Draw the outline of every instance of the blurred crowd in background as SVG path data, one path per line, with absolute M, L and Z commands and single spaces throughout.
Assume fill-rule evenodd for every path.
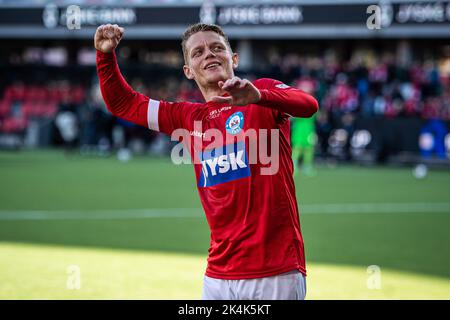
M 335 51 L 331 49 L 320 54 L 306 55 L 294 52 L 282 53 L 269 49 L 261 55 L 261 61 L 250 68 L 236 72 L 238 76 L 254 79 L 261 77 L 275 78 L 314 95 L 320 103 L 320 111 L 315 119 L 318 142 L 318 156 L 329 157 L 328 146 L 331 132 L 338 128 L 346 128 L 351 132 L 357 119 L 383 119 L 410 118 L 437 121 L 445 136 L 450 118 L 450 59 L 443 60 L 438 56 L 431 56 L 402 65 L 392 53 L 366 49 L 356 50 L 346 57 L 342 57 Z M 91 49 L 79 49 L 73 63 L 67 63 L 72 53 L 62 48 L 45 49 L 31 46 L 20 52 L 10 52 L 6 58 L 7 62 L 2 67 L 6 73 L 0 84 L 0 133 L 9 137 L 13 134 L 21 137 L 23 144 L 36 147 L 64 145 L 77 150 L 95 146 L 105 150 L 127 147 L 132 143 L 136 152 L 145 152 L 150 149 L 160 153 L 167 152 L 168 141 L 156 133 L 113 117 L 106 109 L 102 100 L 95 71 L 95 52 Z M 203 101 L 202 97 L 194 82 L 186 80 L 182 73 L 183 60 L 181 52 L 170 49 L 163 51 L 133 50 L 125 46 L 116 51 L 123 74 L 134 89 L 153 98 L 171 101 Z M 3 145 L 9 141 L 3 139 Z

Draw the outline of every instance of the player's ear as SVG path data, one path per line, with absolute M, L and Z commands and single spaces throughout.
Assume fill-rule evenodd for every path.
M 238 67 L 239 57 L 237 53 L 233 53 L 232 56 L 232 65 L 233 69 L 236 69 Z
M 184 73 L 187 79 L 188 78 L 189 80 L 193 80 L 194 78 L 194 74 L 193 74 L 191 69 L 188 65 L 184 65 L 183 68 Z

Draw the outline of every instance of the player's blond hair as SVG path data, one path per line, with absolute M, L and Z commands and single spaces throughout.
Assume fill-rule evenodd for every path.
M 191 25 L 187 28 L 183 34 L 182 38 L 181 47 L 182 45 L 183 54 L 185 62 L 189 61 L 188 60 L 188 55 L 186 45 L 186 43 L 191 36 L 199 32 L 205 32 L 210 31 L 214 32 L 223 37 L 223 38 L 231 52 L 231 48 L 228 37 L 227 36 L 219 25 L 212 24 L 196 23 L 198 24 Z

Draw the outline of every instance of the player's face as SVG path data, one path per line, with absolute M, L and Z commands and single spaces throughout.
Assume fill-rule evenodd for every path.
M 187 59 L 186 64 L 183 69 L 187 78 L 195 80 L 199 86 L 207 86 L 216 85 L 218 81 L 230 79 L 234 76 L 234 68 L 237 68 L 238 58 L 237 54 L 232 52 L 226 43 L 223 37 L 216 33 L 211 31 L 196 33 L 190 37 L 186 43 L 186 47 Z

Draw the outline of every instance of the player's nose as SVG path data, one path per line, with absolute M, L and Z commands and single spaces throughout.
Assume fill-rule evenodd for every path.
M 212 49 L 210 48 L 208 48 L 206 52 L 206 56 L 205 59 L 207 59 L 211 57 L 216 57 L 216 55 Z
M 211 57 L 216 57 L 216 55 L 214 51 L 213 52 L 213 48 L 206 43 L 205 44 L 206 58 Z

